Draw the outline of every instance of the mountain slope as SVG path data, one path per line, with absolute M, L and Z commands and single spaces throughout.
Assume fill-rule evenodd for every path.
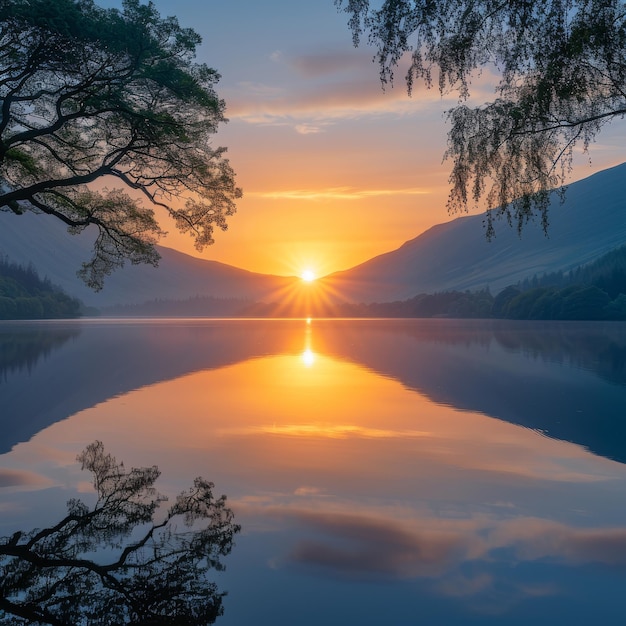
M 89 233 L 71 237 L 60 221 L 47 216 L 29 213 L 19 216 L 0 212 L 0 252 L 16 263 L 24 265 L 32 264 L 41 276 L 47 276 L 52 282 L 88 305 L 99 307 L 121 304 L 137 304 L 154 299 L 185 299 L 195 296 L 213 296 L 223 298 L 272 299 L 278 297 L 282 291 L 299 280 L 293 277 L 283 277 L 259 274 L 214 261 L 202 260 L 168 248 L 157 246 L 162 258 L 157 269 L 146 265 L 127 265 L 106 278 L 104 290 L 96 294 L 77 278 L 76 273 L 82 263 L 91 257 L 92 239 Z
M 354 268 L 328 276 L 323 280 L 329 289 L 340 294 L 348 300 L 359 302 L 385 301 L 407 299 L 417 294 L 448 290 L 473 290 L 488 287 L 495 293 L 508 285 L 535 274 L 569 269 L 593 260 L 610 250 L 626 243 L 626 163 L 569 185 L 563 206 L 556 197 L 550 208 L 550 225 L 547 238 L 538 223 L 528 223 L 520 237 L 515 229 L 504 223 L 496 224 L 496 238 L 486 241 L 482 215 L 462 217 L 446 223 L 437 225 L 393 251 L 376 257 Z
M 463 217 L 435 226 L 393 251 L 376 257 L 351 269 L 333 274 L 319 281 L 329 298 L 359 302 L 379 302 L 408 299 L 416 294 L 450 290 L 474 290 L 489 287 L 494 294 L 506 286 L 537 274 L 562 271 L 590 262 L 626 242 L 626 163 L 570 185 L 563 205 L 555 198 L 550 209 L 549 236 L 545 236 L 539 224 L 529 223 L 519 238 L 516 230 L 504 223 L 497 225 L 496 239 L 486 241 L 482 215 Z M 258 274 L 213 261 L 203 260 L 160 246 L 162 259 L 158 268 L 128 265 L 107 278 L 103 292 L 93 293 L 75 275 L 81 264 L 90 258 L 92 241 L 88 234 L 71 237 L 59 221 L 47 216 L 28 213 L 21 216 L 0 212 L 0 254 L 19 264 L 33 264 L 38 273 L 89 305 L 103 307 L 118 304 L 137 304 L 156 299 L 187 299 L 196 295 L 281 302 L 300 282 L 298 278 Z

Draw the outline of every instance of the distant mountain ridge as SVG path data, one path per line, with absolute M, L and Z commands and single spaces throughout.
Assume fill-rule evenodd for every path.
M 92 252 L 92 238 L 88 232 L 77 236 L 69 235 L 61 222 L 48 216 L 29 213 L 20 216 L 0 212 L 0 255 L 7 255 L 10 260 L 25 266 L 32 264 L 39 274 L 89 306 L 102 307 L 129 304 L 139 304 L 156 299 L 184 300 L 196 296 L 210 296 L 223 298 L 272 299 L 277 297 L 294 282 L 299 282 L 298 278 L 260 274 L 215 261 L 200 259 L 163 246 L 157 246 L 161 259 L 157 268 L 147 265 L 133 265 L 129 263 L 106 278 L 104 289 L 98 293 L 90 289 L 75 275 L 82 263 L 90 259 Z
M 564 204 L 554 197 L 549 214 L 550 224 L 547 238 L 539 223 L 529 222 L 519 237 L 516 229 L 505 223 L 496 223 L 496 238 L 487 242 L 483 225 L 484 215 L 464 216 L 431 228 L 394 251 L 380 255 L 348 270 L 331 274 L 323 279 L 327 285 L 350 301 L 363 302 L 403 300 L 421 293 L 455 290 L 476 290 L 489 287 L 494 294 L 507 286 L 537 274 L 569 270 L 592 261 L 626 242 L 626 163 L 600 172 L 568 186 Z
M 490 242 L 486 240 L 482 215 L 464 216 L 433 227 L 393 251 L 378 256 L 350 269 L 332 274 L 317 281 L 327 294 L 340 300 L 369 303 L 408 299 L 420 293 L 489 288 L 494 294 L 507 286 L 537 274 L 565 271 L 592 261 L 626 242 L 626 164 L 621 164 L 569 185 L 563 206 L 556 197 L 550 208 L 550 226 L 547 238 L 538 223 L 528 223 L 520 235 L 505 223 L 496 224 L 496 238 Z M 34 266 L 38 273 L 88 305 L 100 307 L 143 303 L 155 299 L 184 300 L 195 297 L 240 298 L 254 301 L 279 302 L 299 284 L 299 278 L 275 276 L 252 272 L 214 261 L 199 259 L 165 247 L 158 247 L 162 258 L 158 268 L 128 265 L 107 277 L 103 291 L 95 294 L 75 276 L 81 264 L 90 258 L 92 241 L 90 235 L 70 236 L 61 222 L 47 216 L 29 213 L 19 216 L 0 211 L 0 252 L 16 263 Z

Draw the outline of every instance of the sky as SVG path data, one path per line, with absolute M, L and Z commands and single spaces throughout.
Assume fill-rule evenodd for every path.
M 306 268 L 318 276 L 355 266 L 379 254 L 391 251 L 434 225 L 459 217 L 446 212 L 450 162 L 443 162 L 447 128 L 444 112 L 456 104 L 454 95 L 443 99 L 437 90 L 416 89 L 412 97 L 407 94 L 401 68 L 394 87 L 382 89 L 373 57 L 374 49 L 364 45 L 354 48 L 345 13 L 339 12 L 332 0 L 231 0 L 227 2 L 211 0 L 153 0 L 162 16 L 177 15 L 181 26 L 194 28 L 203 38 L 197 60 L 208 64 L 222 75 L 216 91 L 225 101 L 227 122 L 214 137 L 214 146 L 225 146 L 244 194 L 226 232 L 217 231 L 215 243 L 199 255 L 188 237 L 178 234 L 173 224 L 162 223 L 169 234 L 161 243 L 188 253 L 254 271 L 282 275 L 300 275 Z M 592 148 L 590 158 L 582 154 L 575 165 L 572 181 L 623 161 L 626 124 L 611 124 Z M 491 99 L 484 80 L 478 82 L 473 95 L 478 103 Z M 101 6 L 121 6 L 121 0 L 100 0 Z

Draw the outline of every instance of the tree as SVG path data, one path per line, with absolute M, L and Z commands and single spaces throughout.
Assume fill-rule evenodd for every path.
M 72 318 L 81 316 L 81 303 L 76 299 L 70 297 L 59 288 L 54 286 L 49 280 L 40 278 L 32 265 L 25 268 L 11 262 L 6 258 L 0 257 L 0 319 L 29 319 Z
M 404 54 L 411 54 L 411 63 L 406 78 L 409 92 L 418 80 L 430 87 L 436 79 L 440 91 L 458 90 L 460 103 L 447 113 L 450 124 L 446 157 L 451 159 L 449 210 L 466 209 L 469 201 L 487 200 L 488 236 L 494 234 L 494 218 L 504 216 L 520 229 L 535 214 L 541 215 L 543 227 L 547 229 L 550 190 L 565 183 L 577 144 L 586 150 L 605 123 L 626 114 L 626 6 L 622 0 L 383 0 L 375 10 L 368 0 L 335 0 L 349 15 L 355 46 L 365 31 L 376 48 L 382 84 L 393 80 L 393 71 Z M 493 101 L 473 108 L 466 104 L 471 80 L 482 67 L 500 74 Z
M 200 478 L 196 479 L 192 488 L 180 494 L 160 521 L 154 519 L 158 507 L 166 499 L 155 490 L 154 484 L 159 475 L 158 467 L 126 469 L 104 450 L 101 442 L 93 442 L 77 457 L 83 468 L 92 472 L 97 499 L 93 509 L 76 499 L 68 501 L 68 515 L 52 527 L 19 533 L 0 540 L 0 624 L 16 626 L 35 623 L 62 626 L 87 623 L 93 626 L 119 624 L 170 626 L 188 624 L 200 626 L 213 623 L 223 611 L 222 596 L 215 583 L 208 580 L 207 573 L 211 568 L 224 569 L 220 559 L 231 551 L 234 536 L 241 528 L 233 522 L 233 513 L 226 505 L 226 497 L 214 498 L 212 494 L 213 484 Z
M 198 250 L 213 242 L 213 228 L 227 229 L 226 218 L 235 212 L 235 200 L 241 196 L 223 148 L 211 148 L 210 138 L 224 118 L 225 105 L 213 89 L 220 76 L 213 69 L 193 61 L 200 38 L 193 30 L 180 27 L 175 17 L 161 18 L 151 2 L 143 6 L 138 0 L 124 0 L 122 11 L 101 9 L 91 0 L 1 0 L 0 13 L 0 209 L 20 214 L 29 211 L 56 216 L 75 234 L 91 226 L 96 234 L 93 258 L 78 272 L 89 286 L 100 290 L 105 276 L 125 262 L 157 264 L 159 258 L 154 246 L 162 231 L 153 212 L 156 205 L 172 217 L 178 229 L 193 236 Z M 132 199 L 129 190 L 137 190 Z

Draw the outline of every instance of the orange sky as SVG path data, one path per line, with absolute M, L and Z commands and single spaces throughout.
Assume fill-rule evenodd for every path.
M 353 48 L 345 14 L 338 13 L 331 0 L 302 3 L 280 0 L 260 4 L 254 0 L 199 4 L 193 0 L 154 0 L 162 15 L 176 15 L 183 26 L 191 26 L 204 37 L 198 60 L 215 67 L 222 74 L 217 93 L 226 100 L 228 122 L 217 135 L 214 145 L 225 145 L 244 195 L 226 233 L 217 232 L 216 243 L 199 256 L 259 272 L 292 275 L 309 268 L 319 275 L 354 266 L 378 254 L 393 250 L 433 225 L 452 219 L 445 209 L 449 163 L 441 163 L 447 138 L 444 112 L 456 103 L 455 95 L 442 99 L 436 90 L 417 89 L 412 98 L 407 97 L 402 70 L 397 71 L 396 87 L 382 91 L 371 47 Z M 613 125 L 592 148 L 592 164 L 584 154 L 576 165 L 573 180 L 622 162 L 626 125 Z M 198 256 L 190 240 L 177 234 L 172 224 L 163 224 L 170 234 L 162 243 Z M 472 94 L 477 104 L 492 98 L 489 75 L 475 81 Z M 122 0 L 103 0 L 102 5 L 119 6 Z

